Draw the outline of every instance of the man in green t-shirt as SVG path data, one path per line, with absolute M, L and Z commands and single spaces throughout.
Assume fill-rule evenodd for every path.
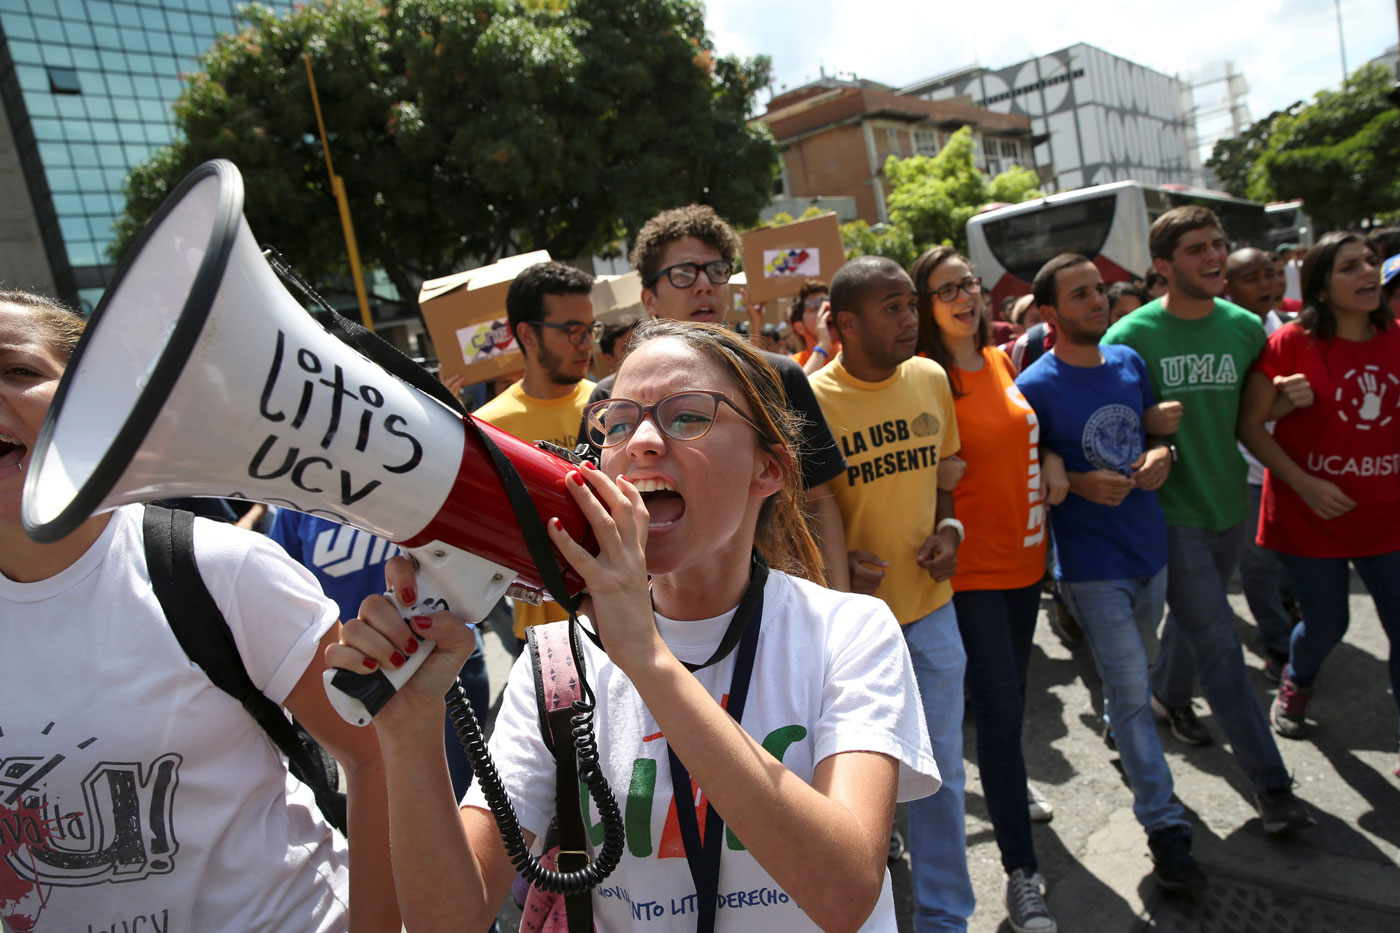
M 1205 207 L 1185 206 L 1166 212 L 1153 224 L 1148 241 L 1154 268 L 1168 279 L 1168 293 L 1119 321 L 1105 334 L 1104 342 L 1129 345 L 1144 358 L 1158 402 L 1178 401 L 1180 420 L 1173 438 L 1178 461 L 1157 495 L 1168 525 L 1168 612 L 1152 674 L 1153 710 L 1171 722 L 1174 735 L 1195 745 L 1211 739 L 1191 710 L 1191 684 L 1196 677 L 1251 784 L 1265 832 L 1278 833 L 1315 822 L 1297 798 L 1262 709 L 1249 686 L 1226 586 L 1239 561 L 1246 539 L 1246 465 L 1236 446 L 1236 420 L 1244 381 L 1266 338 L 1257 316 L 1222 299 L 1229 248 L 1218 217 Z

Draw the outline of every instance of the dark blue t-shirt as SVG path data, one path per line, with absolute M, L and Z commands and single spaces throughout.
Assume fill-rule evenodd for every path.
M 339 605 L 342 621 L 358 617 L 361 602 L 370 595 L 383 593 L 386 587 L 384 565 L 388 559 L 400 553 L 397 546 L 365 531 L 318 517 L 284 508 L 275 513 L 269 537 L 283 546 L 290 556 L 309 570 L 321 584 L 325 593 Z
M 1015 381 L 1039 419 L 1041 444 L 1064 458 L 1067 471 L 1081 473 L 1105 468 L 1131 476 L 1130 466 L 1143 451 L 1145 437 L 1141 422 L 1143 411 L 1154 404 L 1150 380 L 1143 360 L 1134 350 L 1124 345 L 1100 345 L 1105 362 L 1097 367 L 1072 367 L 1049 352 L 1039 358 Z M 1057 561 L 1056 578 L 1071 582 L 1151 577 L 1161 570 L 1167 558 L 1165 521 L 1155 492 L 1134 489 L 1117 508 L 1099 504 L 1072 493 L 1050 512 Z

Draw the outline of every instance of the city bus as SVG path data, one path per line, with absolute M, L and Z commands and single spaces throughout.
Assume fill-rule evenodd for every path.
M 1142 278 L 1151 265 L 1147 236 L 1152 223 L 1170 208 L 1194 203 L 1211 208 L 1220 218 L 1232 249 L 1247 245 L 1270 248 L 1269 229 L 1263 205 L 1218 192 L 1178 185 L 1146 185 L 1132 180 L 1079 189 L 1028 202 L 996 208 L 972 217 L 967 224 L 968 255 L 976 274 L 982 278 L 995 308 L 1007 297 L 1029 294 L 1035 274 L 1052 257 L 1067 252 L 1079 253 L 1094 261 L 1106 282 L 1123 281 L 1134 275 Z
M 1270 246 L 1274 249 L 1286 243 L 1295 244 L 1305 249 L 1310 248 L 1314 243 L 1314 234 L 1310 218 L 1303 210 L 1303 203 L 1300 199 L 1282 202 L 1270 202 L 1265 208 L 1269 229 Z

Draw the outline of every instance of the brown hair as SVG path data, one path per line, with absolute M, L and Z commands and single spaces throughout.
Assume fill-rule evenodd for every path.
M 923 353 L 943 367 L 947 374 L 955 398 L 963 395 L 959 372 L 943 340 L 933 315 L 933 295 L 927 285 L 930 274 L 939 266 L 950 259 L 961 259 L 971 267 L 970 262 L 953 247 L 945 245 L 928 249 L 917 259 L 910 271 L 918 301 L 919 327 L 917 351 Z M 991 343 L 991 323 L 978 304 L 975 309 L 977 314 L 977 327 L 974 346 L 980 351 Z
M 813 295 L 830 293 L 830 286 L 824 281 L 809 278 L 805 280 L 795 300 L 788 313 L 789 323 L 794 325 L 802 320 L 806 301 Z
M 785 480 L 783 488 L 763 501 L 755 533 L 755 546 L 771 568 L 826 585 L 827 580 L 821 555 L 804 518 L 797 427 L 777 373 L 748 341 L 719 325 L 648 319 L 638 324 L 630 347 L 633 352 L 648 341 L 664 338 L 680 340 L 711 361 L 732 379 L 752 412 L 753 420 L 767 436 L 759 442 L 782 463 Z
M 38 294 L 17 290 L 0 290 L 0 304 L 11 304 L 28 310 L 30 322 L 43 334 L 51 347 L 67 362 L 75 350 L 87 323 L 84 317 L 61 302 Z
M 1162 259 L 1170 262 L 1182 237 L 1191 231 L 1209 227 L 1224 229 L 1216 214 L 1208 208 L 1198 205 L 1184 205 L 1164 212 L 1153 224 L 1149 234 L 1149 252 L 1153 259 Z
M 1348 232 L 1332 232 L 1323 237 L 1306 253 L 1300 273 L 1303 308 L 1298 317 L 1298 323 L 1307 333 L 1320 340 L 1329 340 L 1335 337 L 1337 329 L 1335 312 L 1322 296 L 1329 286 L 1337 255 L 1342 247 L 1350 243 L 1358 243 L 1365 246 L 1379 265 L 1380 259 L 1376 257 L 1371 243 L 1360 234 Z M 1393 321 L 1393 315 L 1386 301 L 1382 299 L 1368 318 L 1377 332 L 1386 331 Z
M 711 206 L 692 204 L 683 207 L 661 212 L 646 222 L 638 233 L 630 258 L 631 267 L 638 272 L 644 287 L 651 288 L 659 272 L 662 253 L 671 242 L 690 237 L 696 238 L 717 251 L 724 259 L 733 262 L 739 254 L 740 240 L 733 230 Z

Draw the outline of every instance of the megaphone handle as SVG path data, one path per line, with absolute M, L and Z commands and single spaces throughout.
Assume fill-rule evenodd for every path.
M 509 570 L 470 553 L 438 542 L 431 542 L 420 547 L 405 550 L 418 566 L 418 600 L 404 610 L 408 616 L 449 610 L 472 623 L 484 618 L 509 587 L 514 575 Z M 420 647 L 401 667 L 394 669 L 383 668 L 367 674 L 329 668 L 323 672 L 323 681 L 331 704 L 347 723 L 366 726 L 418 668 L 434 648 L 434 642 L 420 639 Z M 392 594 L 385 595 L 393 601 Z

